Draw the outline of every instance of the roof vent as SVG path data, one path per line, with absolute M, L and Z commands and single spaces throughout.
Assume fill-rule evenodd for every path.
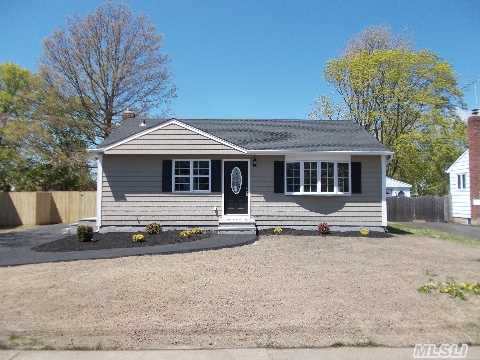
M 142 127 L 146 127 L 146 124 L 145 119 L 142 119 L 142 120 L 139 126 Z

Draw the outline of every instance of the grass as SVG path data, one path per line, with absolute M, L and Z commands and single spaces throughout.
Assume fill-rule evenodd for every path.
M 421 228 L 413 226 L 409 226 L 408 224 L 390 223 L 387 228 L 388 232 L 393 234 L 406 235 L 413 235 L 424 236 L 433 238 L 455 242 L 470 246 L 480 246 L 480 240 L 460 235 L 458 235 L 435 229 L 427 228 Z

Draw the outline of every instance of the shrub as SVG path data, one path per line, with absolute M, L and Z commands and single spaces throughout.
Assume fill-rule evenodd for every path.
M 180 231 L 178 235 L 180 236 L 178 237 L 184 238 L 188 238 L 193 235 L 190 230 L 182 230 L 184 231 Z
M 143 234 L 139 233 L 134 233 L 132 236 L 132 241 L 135 242 L 144 242 L 145 240 L 145 236 Z
M 91 226 L 83 225 L 79 225 L 77 228 L 77 237 L 79 241 L 83 242 L 87 242 L 92 240 L 93 236 L 93 229 Z
M 157 223 L 149 223 L 145 228 L 145 232 L 151 235 L 155 234 L 159 234 L 161 231 L 161 226 Z
M 273 234 L 275 235 L 279 235 L 283 233 L 283 228 L 281 227 L 275 227 L 273 230 Z
M 326 223 L 322 223 L 318 225 L 318 230 L 321 234 L 325 235 L 330 233 L 330 228 L 328 224 Z
M 204 233 L 203 232 L 201 228 L 195 227 L 196 228 L 192 228 L 190 231 L 192 235 L 196 235 Z
M 202 234 L 203 232 L 203 230 L 197 227 L 189 230 L 184 230 L 179 233 L 179 237 L 184 238 L 188 238 L 192 236 Z
M 367 228 L 361 228 L 359 231 L 360 235 L 363 236 L 368 236 L 369 234 L 369 229 Z

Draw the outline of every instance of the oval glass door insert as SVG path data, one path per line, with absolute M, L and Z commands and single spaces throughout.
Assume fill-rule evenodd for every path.
M 238 167 L 234 167 L 231 172 L 231 189 L 234 194 L 239 194 L 241 190 L 242 184 L 242 176 L 241 171 Z

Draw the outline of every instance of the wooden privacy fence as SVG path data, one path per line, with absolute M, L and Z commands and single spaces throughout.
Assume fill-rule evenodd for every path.
M 96 191 L 83 192 L 73 191 L 53 191 L 51 192 L 0 192 L 0 226 L 35 225 L 62 223 L 71 223 L 83 218 L 92 217 L 96 216 Z
M 405 221 L 422 220 L 432 222 L 448 222 L 449 218 L 449 200 L 448 196 L 441 197 L 433 196 L 423 196 L 419 197 L 391 197 L 387 198 L 387 215 L 388 221 Z

